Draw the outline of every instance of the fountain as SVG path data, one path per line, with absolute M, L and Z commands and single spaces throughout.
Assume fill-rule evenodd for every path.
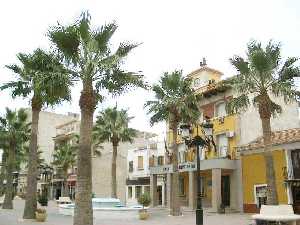
M 117 212 L 124 211 L 138 211 L 139 209 L 143 209 L 141 205 L 131 206 L 123 206 L 119 199 L 113 198 L 94 198 L 93 197 L 92 202 L 93 211 L 119 211 Z M 66 215 L 72 215 L 73 217 L 74 213 L 75 203 L 70 203 L 72 204 L 60 204 L 59 207 L 59 214 Z

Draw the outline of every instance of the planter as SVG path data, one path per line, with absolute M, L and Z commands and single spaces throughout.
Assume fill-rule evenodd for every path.
M 148 219 L 149 215 L 150 214 L 146 211 L 148 210 L 143 209 L 141 210 L 139 210 L 139 218 L 140 220 L 144 220 Z
M 45 212 L 46 213 L 42 213 L 36 212 L 36 221 L 41 222 L 45 222 L 45 221 L 47 217 L 47 213 Z

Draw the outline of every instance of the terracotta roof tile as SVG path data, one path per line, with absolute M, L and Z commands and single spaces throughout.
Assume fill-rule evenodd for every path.
M 300 141 L 300 128 L 295 128 L 291 129 L 272 132 L 272 145 L 277 145 L 295 142 Z M 246 145 L 239 146 L 238 148 L 241 150 L 250 150 L 264 147 L 263 138 L 264 137 L 260 137 Z

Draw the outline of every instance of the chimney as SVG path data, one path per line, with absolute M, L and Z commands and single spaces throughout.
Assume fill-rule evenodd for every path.
M 207 65 L 205 57 L 204 56 L 201 62 L 200 61 L 200 66 L 203 67 Z

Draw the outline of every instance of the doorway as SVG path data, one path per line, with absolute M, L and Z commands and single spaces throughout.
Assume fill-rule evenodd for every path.
M 228 175 L 226 176 L 222 176 L 221 181 L 221 191 L 222 203 L 225 207 L 229 207 L 230 205 L 230 176 Z
M 162 205 L 162 186 L 160 185 L 161 186 L 157 186 L 158 201 L 158 205 Z
M 292 190 L 293 200 L 293 204 L 294 210 L 296 214 L 300 214 L 300 185 L 299 187 L 297 183 L 296 185 L 294 184 L 293 183 Z

